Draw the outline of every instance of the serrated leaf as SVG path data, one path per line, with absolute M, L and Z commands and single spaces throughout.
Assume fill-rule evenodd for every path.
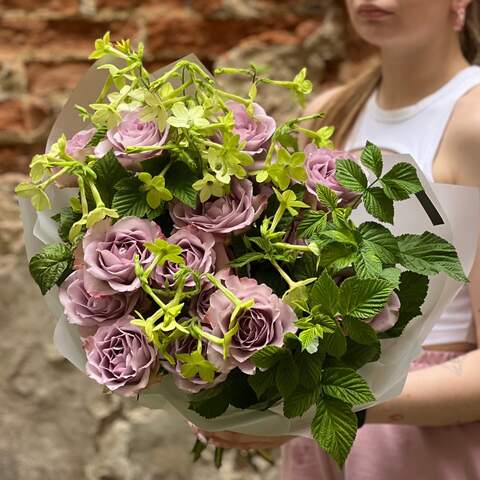
M 312 327 L 301 331 L 302 332 L 298 335 L 302 345 L 302 350 L 306 350 L 309 352 L 316 352 L 318 348 L 318 344 L 319 332 L 315 326 Z M 323 337 L 323 331 L 321 336 Z
M 400 275 L 400 286 L 397 292 L 401 304 L 399 318 L 395 326 L 382 334 L 381 337 L 385 337 L 392 338 L 397 337 L 401 334 L 408 323 L 416 317 L 422 314 L 421 308 L 427 295 L 429 282 L 428 277 L 413 272 L 405 271 Z
M 193 208 L 195 208 L 197 204 L 198 192 L 191 187 L 198 179 L 189 167 L 189 166 L 182 162 L 175 162 L 168 171 L 165 176 L 165 181 L 166 187 L 174 196 L 176 198 L 183 203 Z
M 333 316 L 337 312 L 338 304 L 339 288 L 325 269 L 322 274 L 314 284 L 310 292 L 310 302 L 314 305 L 321 306 L 324 311 Z
M 363 193 L 367 187 L 368 183 L 367 177 L 359 165 L 355 161 L 348 159 L 340 159 L 336 161 L 336 170 L 335 177 L 342 186 L 354 192 Z
M 102 199 L 107 207 L 111 207 L 115 191 L 114 186 L 122 179 L 130 177 L 130 175 L 121 165 L 111 149 L 105 156 L 96 161 L 92 168 L 97 176 L 95 183 Z
M 227 409 L 229 405 L 229 401 L 227 396 L 221 394 L 210 398 L 207 400 L 197 400 L 193 399 L 190 401 L 189 408 L 197 413 L 201 416 L 208 419 L 211 418 L 215 418 L 223 414 Z
M 260 399 L 268 389 L 275 385 L 275 368 L 271 368 L 265 371 L 258 371 L 253 375 L 248 377 L 248 382 L 256 394 L 258 399 Z
M 354 277 L 350 277 L 343 282 L 340 287 L 339 300 L 339 311 L 345 317 L 349 316 L 354 318 L 367 319 L 372 317 L 383 310 L 394 287 L 388 281 L 380 279 L 361 279 Z
M 468 281 L 458 257 L 455 247 L 444 239 L 430 232 L 425 232 L 421 235 L 407 234 L 403 235 L 397 238 L 400 254 L 400 263 L 409 270 L 424 275 L 431 276 L 441 272 L 444 272 L 456 280 L 463 282 Z
M 410 197 L 411 194 L 421 192 L 423 188 L 417 175 L 415 167 L 411 164 L 406 162 L 401 162 L 394 165 L 390 171 L 385 174 L 380 181 L 383 187 L 386 196 L 394 200 L 404 200 Z
M 276 384 L 279 391 L 283 398 L 286 398 L 294 392 L 298 386 L 299 382 L 299 373 L 298 368 L 293 360 L 293 356 L 289 355 L 287 356 L 283 356 L 277 367 L 276 372 Z
M 382 270 L 380 277 L 388 281 L 397 288 L 399 286 L 400 280 L 401 271 L 397 268 L 393 267 Z
M 145 193 L 140 190 L 142 183 L 136 178 L 131 177 L 122 180 L 115 185 L 116 192 L 113 197 L 112 206 L 119 213 L 120 217 L 133 216 L 139 217 L 141 218 L 146 216 L 151 210 L 147 202 Z
M 60 212 L 58 216 L 58 233 L 61 239 L 65 242 L 69 242 L 69 235 L 72 225 L 81 219 L 82 215 L 73 211 L 71 207 L 66 207 L 68 208 L 63 208 Z
M 323 364 L 325 357 L 325 352 L 319 351 L 313 354 L 302 352 L 295 356 L 295 361 L 298 367 L 300 375 L 299 380 L 301 385 L 307 389 L 314 389 L 320 384 L 322 376 Z
M 302 238 L 310 238 L 318 234 L 326 228 L 327 224 L 327 216 L 326 212 L 320 211 L 316 212 L 312 211 L 309 211 L 298 225 L 297 232 L 298 236 Z
M 377 334 L 373 328 L 369 325 L 365 323 L 361 320 L 347 317 L 348 318 L 344 318 L 343 323 L 347 331 L 348 336 L 357 343 L 365 345 L 369 345 L 375 343 L 377 339 Z
M 338 327 L 334 332 L 330 334 L 326 334 L 322 343 L 325 349 L 326 353 L 336 358 L 342 357 L 345 353 L 347 346 L 346 338 Z
M 322 381 L 322 388 L 325 395 L 341 400 L 351 406 L 367 403 L 376 400 L 364 378 L 355 371 L 348 368 L 326 368 L 323 374 Z
M 363 200 L 367 212 L 382 222 L 393 224 L 394 212 L 393 200 L 387 197 L 381 188 L 377 187 L 372 187 L 364 191 Z
M 269 345 L 258 351 L 250 357 L 250 361 L 256 366 L 263 369 L 267 369 L 271 368 L 277 364 L 281 359 L 285 352 L 282 348 L 271 345 Z
M 313 253 L 305 252 L 301 257 L 297 259 L 293 267 L 294 278 L 297 280 L 303 280 L 308 278 L 312 278 L 317 276 L 317 258 Z
M 32 257 L 29 264 L 30 273 L 44 296 L 55 284 L 59 284 L 64 280 L 71 269 L 73 262 L 73 253 L 71 247 L 66 244 L 54 244 L 46 246 L 37 254 Z
M 372 249 L 365 246 L 363 246 L 359 251 L 356 258 L 354 262 L 354 266 L 356 274 L 359 278 L 377 278 L 382 271 L 382 263 L 381 261 Z
M 357 430 L 357 419 L 355 414 L 351 412 L 351 407 L 338 399 L 326 397 L 327 398 L 320 398 L 317 403 L 317 410 L 311 426 L 312 435 L 321 447 L 327 453 L 336 461 L 340 468 L 344 465 L 346 459 L 355 439 Z
M 384 226 L 375 222 L 365 222 L 358 226 L 358 231 L 362 237 L 364 243 L 367 247 L 372 249 L 379 258 L 384 264 L 396 264 L 399 252 L 397 240 L 393 234 Z
M 367 363 L 376 361 L 379 359 L 381 352 L 381 347 L 380 342 L 378 339 L 373 343 L 369 345 L 363 345 L 355 342 L 349 338 L 347 340 L 347 350 L 344 356 L 341 357 L 342 364 L 354 370 L 358 370 Z
M 381 176 L 383 167 L 382 153 L 379 147 L 372 143 L 367 141 L 366 146 L 362 152 L 360 160 L 362 164 L 374 173 L 377 178 Z
M 316 404 L 317 400 L 319 396 L 318 390 L 308 390 L 300 388 L 297 390 L 284 400 L 283 407 L 283 412 L 285 417 L 288 418 L 300 417 L 311 407 Z
M 326 207 L 332 210 L 336 208 L 338 204 L 338 196 L 333 190 L 322 184 L 317 184 L 316 191 L 317 197 L 320 203 Z

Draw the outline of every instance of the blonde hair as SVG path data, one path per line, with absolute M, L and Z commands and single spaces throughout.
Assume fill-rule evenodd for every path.
M 375 59 L 360 76 L 345 85 L 322 106 L 322 111 L 327 113 L 326 118 L 316 122 L 315 128 L 319 128 L 324 125 L 335 125 L 336 129 L 334 137 L 335 144 L 341 148 L 344 144 L 358 116 L 366 102 L 380 82 L 381 78 L 381 65 L 379 59 Z M 460 41 L 463 54 L 470 64 L 480 63 L 480 4 L 478 0 L 473 0 L 467 8 L 465 27 L 460 34 Z

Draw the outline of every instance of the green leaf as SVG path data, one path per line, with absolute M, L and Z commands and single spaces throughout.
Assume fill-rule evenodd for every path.
M 358 370 L 367 363 L 376 361 L 379 359 L 381 352 L 381 345 L 378 339 L 373 343 L 369 345 L 363 345 L 355 342 L 349 338 L 347 340 L 347 350 L 344 356 L 341 358 L 342 364 L 354 370 Z
M 348 368 L 326 368 L 322 378 L 323 391 L 325 395 L 341 400 L 351 406 L 358 405 L 374 401 L 375 399 L 367 383 L 363 377 L 353 370 Z
M 320 384 L 322 376 L 322 369 L 325 356 L 325 352 L 319 350 L 317 353 L 311 354 L 306 352 L 302 352 L 295 356 L 295 361 L 299 370 L 300 375 L 299 378 L 300 384 L 305 388 L 310 390 L 314 389 Z
M 340 159 L 336 161 L 336 172 L 335 176 L 338 182 L 344 187 L 355 192 L 363 193 L 367 187 L 368 182 L 365 174 L 359 165 L 355 161 L 348 159 Z
M 277 367 L 276 372 L 276 384 L 279 391 L 283 398 L 286 398 L 293 393 L 296 389 L 299 383 L 299 377 L 300 377 L 298 369 L 291 355 L 283 356 L 280 362 Z
M 354 266 L 356 274 L 359 278 L 377 278 L 382 271 L 382 263 L 381 261 L 373 250 L 367 246 L 362 246 L 358 253 L 356 258 L 354 261 Z
M 307 390 L 300 388 L 284 399 L 283 408 L 284 417 L 289 418 L 300 417 L 311 407 L 316 404 L 319 394 L 318 390 Z
M 265 371 L 258 371 L 253 375 L 248 377 L 248 382 L 256 394 L 258 399 L 262 397 L 268 389 L 275 385 L 275 378 L 276 372 L 275 368 L 271 368 Z
M 297 233 L 299 237 L 304 238 L 310 238 L 321 232 L 326 228 L 327 224 L 327 213 L 322 211 L 309 211 L 304 217 L 299 224 L 297 229 Z
M 215 418 L 223 414 L 227 409 L 229 405 L 229 400 L 227 396 L 220 393 L 220 394 L 212 397 L 207 400 L 197 400 L 194 398 L 190 401 L 189 408 L 197 413 L 201 416 L 208 419 L 211 418 Z
M 332 356 L 336 358 L 341 358 L 345 354 L 347 346 L 346 338 L 338 327 L 334 332 L 330 334 L 326 334 L 324 338 L 323 344 L 327 353 Z
M 32 277 L 40 288 L 43 296 L 56 284 L 61 284 L 66 277 L 70 273 L 73 262 L 73 253 L 70 245 L 64 244 L 52 244 L 44 247 L 41 252 L 32 257 L 30 261 L 29 268 Z
M 384 337 L 393 338 L 399 336 L 410 321 L 416 317 L 422 314 L 421 308 L 427 295 L 429 282 L 428 277 L 413 272 L 405 271 L 400 275 L 400 286 L 397 293 L 399 297 L 401 305 L 398 320 L 394 327 L 393 327 L 379 336 Z
M 91 138 L 87 146 L 93 147 L 97 146 L 100 142 L 106 135 L 106 133 L 108 129 L 106 125 L 103 126 L 100 127 L 99 126 L 94 134 Z M 88 113 L 84 108 L 84 113 Z
M 444 272 L 456 280 L 463 282 L 469 281 L 463 270 L 454 246 L 444 239 L 430 232 L 425 232 L 421 235 L 407 234 L 403 235 L 397 238 L 400 251 L 400 263 L 407 269 L 420 274 L 431 276 L 441 272 Z
M 363 200 L 367 212 L 382 222 L 393 224 L 394 212 L 393 200 L 387 197 L 382 189 L 378 187 L 372 187 L 364 191 Z
M 358 226 L 358 231 L 362 237 L 364 245 L 373 250 L 379 259 L 385 264 L 396 264 L 399 252 L 397 240 L 393 234 L 384 226 L 375 222 L 365 222 Z
M 317 184 L 316 191 L 317 197 L 320 203 L 326 207 L 332 210 L 336 208 L 338 204 L 338 196 L 333 190 L 322 184 Z
M 82 217 L 82 215 L 73 211 L 71 207 L 68 207 L 61 210 L 57 217 L 58 227 L 58 233 L 60 237 L 64 242 L 68 243 L 70 230 L 74 223 L 78 222 Z
M 339 288 L 325 269 L 322 274 L 314 284 L 310 292 L 310 302 L 314 305 L 319 305 L 327 314 L 334 315 L 338 309 Z
M 95 183 L 102 199 L 107 207 L 111 207 L 114 195 L 115 195 L 115 185 L 122 179 L 130 177 L 130 174 L 121 166 L 113 152 L 111 149 L 105 156 L 96 161 L 92 168 L 97 176 Z
M 393 267 L 382 270 L 380 277 L 388 281 L 397 288 L 399 286 L 401 273 L 400 269 Z
M 356 436 L 357 428 L 357 419 L 355 414 L 351 412 L 351 407 L 347 404 L 337 399 L 327 397 L 325 398 L 320 398 L 317 403 L 317 410 L 311 426 L 312 436 L 325 451 L 342 467 L 350 451 Z
M 383 310 L 394 287 L 388 281 L 380 279 L 359 279 L 355 277 L 350 277 L 343 282 L 340 287 L 339 300 L 339 311 L 344 317 L 348 316 L 361 319 L 367 319 L 372 317 Z
M 319 337 L 323 337 L 323 331 L 321 328 L 317 328 L 317 326 L 311 326 L 313 327 L 300 331 L 299 338 L 301 342 L 302 346 L 302 350 L 306 350 L 310 353 L 314 353 L 318 350 Z
M 176 198 L 183 203 L 193 208 L 196 208 L 198 193 L 192 186 L 198 179 L 184 162 L 175 162 L 168 171 L 165 176 L 166 187 L 174 196 Z
M 383 186 L 385 195 L 394 200 L 405 200 L 412 194 L 422 191 L 423 188 L 417 175 L 416 169 L 412 164 L 405 162 L 400 162 L 392 167 L 392 169 L 384 175 L 380 182 Z
M 375 343 L 377 340 L 377 334 L 373 328 L 369 325 L 358 319 L 345 317 L 343 320 L 343 325 L 345 326 L 348 335 L 351 339 L 360 344 L 369 345 Z
M 251 362 L 256 366 L 263 369 L 267 369 L 271 368 L 277 364 L 281 359 L 285 352 L 282 348 L 271 345 L 269 345 L 258 351 L 250 358 Z
M 146 216 L 151 210 L 147 202 L 145 193 L 140 190 L 142 184 L 137 178 L 131 177 L 122 180 L 115 185 L 116 192 L 113 197 L 112 206 L 119 213 L 120 217 L 133 216 L 139 217 L 141 218 Z
M 316 266 L 317 262 L 317 258 L 313 253 L 305 252 L 301 257 L 297 259 L 293 267 L 294 278 L 297 280 L 304 280 L 308 278 L 312 278 L 317 276 L 317 270 Z
M 372 143 L 367 141 L 366 146 L 362 152 L 360 159 L 362 164 L 374 173 L 377 178 L 381 176 L 383 167 L 383 162 L 381 150 L 377 146 Z

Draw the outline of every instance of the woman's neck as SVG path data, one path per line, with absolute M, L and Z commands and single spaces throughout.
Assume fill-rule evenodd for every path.
M 378 101 L 379 106 L 384 109 L 396 109 L 414 104 L 439 89 L 459 72 L 469 65 L 463 56 L 459 43 L 456 38 L 439 38 L 436 42 L 432 42 L 422 48 L 416 48 L 414 53 L 410 52 L 402 52 L 384 49 L 382 53 L 382 81 L 379 88 Z

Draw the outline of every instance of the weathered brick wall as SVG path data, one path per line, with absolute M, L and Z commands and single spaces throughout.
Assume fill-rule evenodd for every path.
M 26 172 L 31 156 L 43 149 L 48 131 L 70 91 L 89 66 L 86 58 L 92 49 L 94 40 L 107 30 L 111 31 L 113 40 L 128 37 L 135 41 L 145 42 L 147 65 L 151 70 L 193 51 L 210 67 L 220 56 L 228 61 L 231 48 L 235 51 L 234 60 L 257 55 L 258 49 L 251 50 L 253 41 L 261 44 L 260 52 L 268 52 L 270 56 L 259 55 L 265 61 L 281 61 L 288 72 L 302 62 L 310 66 L 315 83 L 336 79 L 346 59 L 361 60 L 365 55 L 366 49 L 359 49 L 351 34 L 344 27 L 343 1 L 336 0 L 67 0 L 0 0 L 0 173 L 12 171 Z

